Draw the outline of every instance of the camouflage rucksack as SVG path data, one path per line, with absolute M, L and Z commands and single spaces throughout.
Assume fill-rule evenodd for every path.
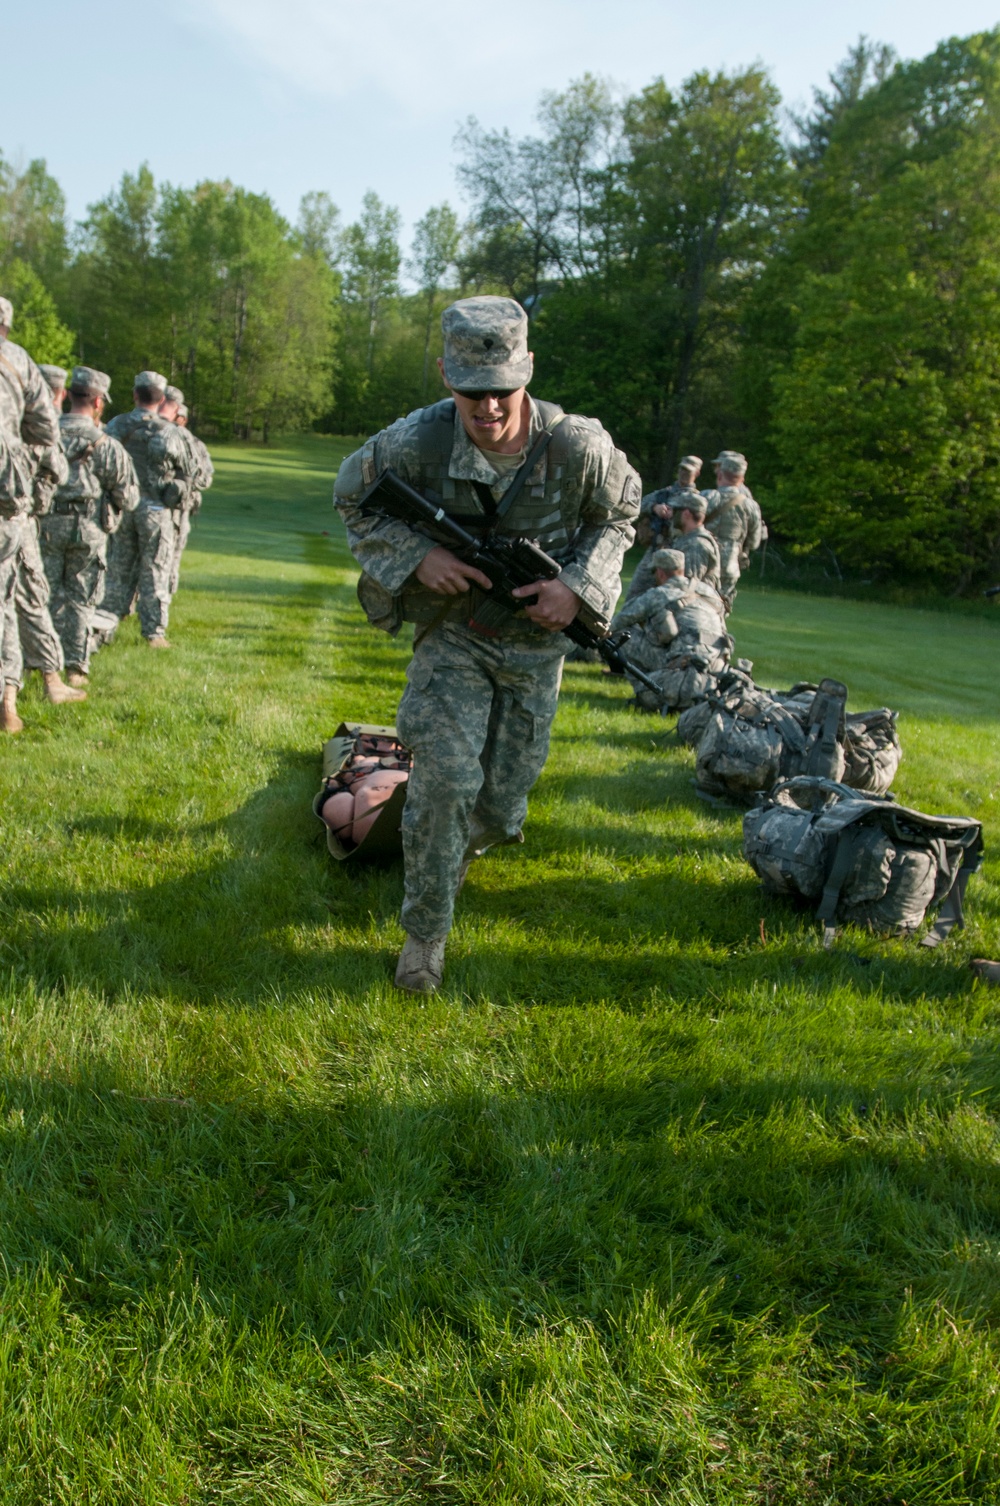
M 982 824 L 973 818 L 932 816 L 897 805 L 891 796 L 869 797 L 833 780 L 801 776 L 782 782 L 743 817 L 743 854 L 768 891 L 818 901 L 817 917 L 824 922 L 826 946 L 832 942 L 838 923 L 852 923 L 895 936 L 913 935 L 929 910 L 938 909 L 938 920 L 921 944 L 933 947 L 964 922 L 963 899 L 969 874 L 979 868 L 982 856 Z
M 824 678 L 816 688 L 802 683 L 781 694 L 755 686 L 748 677 L 729 674 L 708 699 L 709 710 L 697 748 L 696 785 L 700 794 L 749 802 L 759 793 L 771 789 L 778 780 L 802 774 L 826 777 L 880 795 L 888 789 L 902 756 L 895 728 L 896 714 L 887 709 L 848 716 L 846 712 L 847 687 L 841 682 Z

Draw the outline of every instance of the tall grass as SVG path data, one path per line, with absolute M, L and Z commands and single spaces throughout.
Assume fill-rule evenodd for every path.
M 526 846 L 477 863 L 462 896 L 443 993 L 418 1003 L 392 990 L 400 872 L 333 866 L 310 811 L 322 741 L 343 716 L 392 720 L 407 650 L 367 630 L 353 597 L 354 571 L 329 505 L 330 478 L 346 446 L 318 437 L 270 452 L 226 449 L 187 557 L 167 654 L 149 654 L 132 623 L 95 662 L 91 699 L 81 707 L 49 708 L 36 687 L 22 698 L 28 731 L 0 746 L 6 878 L 0 891 L 0 1499 L 5 1506 L 233 1503 L 826 1503 L 954 1506 L 1000 1500 L 998 992 L 971 979 L 968 956 L 1000 953 L 997 864 L 969 886 L 969 928 L 937 953 L 848 932 L 825 953 L 810 918 L 763 896 L 739 855 L 740 817 L 694 798 L 691 757 L 663 723 L 624 711 L 625 687 L 586 667 L 569 669 L 551 759 L 531 803 Z M 999 622 L 779 593 L 741 593 L 733 624 L 763 684 L 835 673 L 848 681 L 855 709 L 886 703 L 901 710 L 900 798 L 929 809 L 979 815 L 996 835 Z

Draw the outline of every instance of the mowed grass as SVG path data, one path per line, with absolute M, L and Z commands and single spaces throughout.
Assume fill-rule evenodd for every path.
M 550 761 L 533 797 L 525 847 L 478 863 L 461 898 L 444 992 L 422 1003 L 392 989 L 401 871 L 334 866 L 310 810 L 322 743 L 342 717 L 392 721 L 408 651 L 366 628 L 353 594 L 355 573 L 329 503 L 332 473 L 348 444 L 317 437 L 267 451 L 225 447 L 186 561 L 166 655 L 144 649 L 133 621 L 96 661 L 87 705 L 50 709 L 35 686 L 21 699 L 28 731 L 0 745 L 5 878 L 0 893 L 0 1501 L 6 1506 L 193 1506 L 197 1503 L 726 1503 L 946 1506 L 1000 1500 L 1000 1063 L 1000 991 L 972 980 L 970 955 L 1000 955 L 1000 889 L 995 859 L 969 885 L 969 927 L 938 952 L 847 932 L 825 953 L 810 917 L 764 896 L 740 856 L 740 816 L 693 797 L 693 758 L 662 721 L 625 712 L 626 687 L 585 666 L 568 670 Z M 765 685 L 832 674 L 848 680 L 854 708 L 896 706 L 906 754 L 897 791 L 908 803 L 984 818 L 991 853 L 997 839 L 1000 622 L 769 592 L 742 593 L 733 628 Z

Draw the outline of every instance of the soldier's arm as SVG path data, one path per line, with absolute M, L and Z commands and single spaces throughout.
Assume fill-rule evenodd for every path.
M 588 425 L 593 436 L 585 460 L 579 530 L 574 538 L 568 561 L 563 567 L 558 579 L 578 596 L 599 624 L 608 625 L 620 588 L 620 573 L 624 556 L 635 536 L 633 524 L 638 514 L 642 496 L 639 476 L 602 428 Z
M 138 505 L 140 493 L 137 476 L 131 457 L 121 444 L 106 435 L 94 451 L 94 466 L 103 491 L 114 509 L 119 512 L 133 511 Z
M 57 414 L 50 389 L 35 362 L 27 357 L 27 370 L 24 381 L 24 414 L 21 425 L 21 436 L 29 444 L 51 446 L 61 451 L 60 433 Z
M 424 558 L 435 546 L 433 542 L 400 520 L 360 512 L 360 499 L 370 482 L 386 467 L 391 467 L 408 481 L 406 420 L 400 420 L 389 429 L 382 431 L 344 461 L 337 474 L 334 490 L 334 505 L 346 525 L 349 547 L 362 569 L 389 592 L 397 595 Z

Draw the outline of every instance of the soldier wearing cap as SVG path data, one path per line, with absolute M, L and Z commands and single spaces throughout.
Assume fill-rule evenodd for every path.
M 704 496 L 693 490 L 680 500 L 674 511 L 674 528 L 673 547 L 681 552 L 684 558 L 684 575 L 690 579 L 705 581 L 721 594 L 721 564 L 719 548 L 715 538 L 704 525 L 706 510 Z
M 12 617 L 11 631 L 4 634 L 4 674 L 6 682 L 20 689 L 26 672 L 36 670 L 41 673 L 48 698 L 54 705 L 86 699 L 77 688 L 66 685 L 62 678 L 64 659 L 60 639 L 51 614 L 50 590 L 39 547 L 40 520 L 49 512 L 56 487 L 68 476 L 68 464 L 60 442 L 55 445 L 30 445 L 35 467 L 32 490 L 33 502 L 32 513 L 21 520 L 22 538 L 18 556 L 14 597 L 8 609 Z M 44 364 L 38 367 L 49 386 L 57 414 L 65 399 L 66 370 L 56 365 Z
M 721 565 L 721 590 L 727 613 L 732 609 L 741 572 L 749 563 L 750 554 L 759 548 L 766 534 L 759 506 L 745 483 L 747 460 L 740 452 L 723 450 L 713 462 L 716 472 L 716 488 L 703 493 L 706 505 L 706 527 L 718 540 Z
M 187 427 L 188 410 L 184 402 L 184 392 L 176 386 L 168 385 L 159 410 L 161 416 L 176 426 L 191 455 L 193 474 L 190 493 L 181 511 L 170 584 L 172 598 L 178 588 L 181 558 L 188 541 L 192 524 L 192 515 L 200 510 L 203 490 L 211 486 L 214 476 L 214 469 L 208 449 Z
M 656 585 L 617 612 L 613 627 L 631 632 L 626 652 L 630 661 L 651 673 L 664 688 L 664 695 L 658 698 L 636 681 L 635 709 L 667 713 L 691 702 L 676 692 L 687 683 L 685 672 L 693 668 L 702 676 L 717 674 L 728 662 L 734 645 L 725 628 L 724 607 L 717 591 L 705 580 L 688 578 L 684 573 L 685 556 L 679 548 L 655 550 L 653 558 Z
M 110 377 L 95 369 L 80 364 L 73 369 L 70 385 L 70 411 L 59 419 L 62 441 L 68 464 L 68 477 L 55 493 L 51 508 L 41 523 L 41 556 L 51 589 L 52 616 L 62 643 L 71 686 L 80 687 L 87 685 L 91 648 L 90 635 L 93 615 L 105 571 L 109 536 L 116 530 L 122 517 L 135 509 L 140 495 L 133 462 L 124 447 L 104 430 L 101 421 L 104 405 L 110 398 Z
M 13 319 L 13 307 L 8 299 L 0 298 L 0 509 L 0 657 L 0 729 L 16 733 L 24 727 L 16 708 L 21 655 L 16 615 L 8 610 L 17 585 L 18 562 L 25 539 L 25 522 L 32 510 L 35 458 L 29 446 L 59 447 L 58 422 L 50 388 L 38 367 L 24 349 L 7 338 Z M 6 684 L 5 665 L 16 671 L 10 684 Z
M 181 513 L 188 497 L 193 471 L 190 453 L 176 429 L 158 413 L 169 383 L 161 374 L 148 369 L 136 375 L 133 394 L 135 405 L 131 413 L 118 415 L 108 424 L 106 432 L 125 446 L 133 462 L 141 494 L 137 509 L 122 513 L 122 526 L 114 533 L 101 609 L 119 619 L 129 614 L 137 591 L 140 631 L 151 648 L 169 648 L 167 630 L 171 595 L 170 580 Z
M 396 422 L 344 462 L 337 477 L 334 497 L 363 573 L 358 591 L 371 621 L 396 632 L 404 619 L 415 623 L 414 652 L 397 718 L 398 735 L 416 753 L 403 818 L 405 873 L 402 924 L 408 936 L 395 974 L 398 987 L 428 993 L 439 985 L 456 895 L 471 861 L 492 846 L 521 843 L 529 791 L 545 763 L 567 641 L 561 631 L 581 613 L 606 628 L 620 587 L 620 568 L 640 502 L 640 479 L 597 421 L 571 415 L 527 395 L 533 367 L 526 314 L 511 298 L 475 297 L 454 303 L 443 313 L 444 355 L 438 365 L 452 396 Z M 524 609 L 490 624 L 489 635 L 470 626 L 491 583 L 482 573 L 404 522 L 359 508 L 365 488 L 388 466 L 419 490 L 439 496 L 445 509 L 471 530 L 532 537 L 563 566 L 559 577 L 518 590 Z
M 670 542 L 674 531 L 673 522 L 676 510 L 686 500 L 697 494 L 696 487 L 703 463 L 700 457 L 693 455 L 684 455 L 679 463 L 676 480 L 668 487 L 658 489 L 643 498 L 638 527 L 639 538 L 650 546 L 635 571 L 625 601 L 631 601 L 654 585 L 653 553 Z

